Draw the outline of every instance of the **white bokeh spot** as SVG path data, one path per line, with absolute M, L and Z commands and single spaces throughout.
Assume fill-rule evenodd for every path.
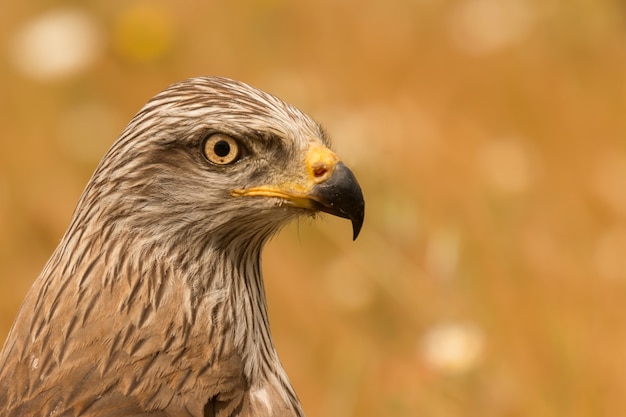
M 55 10 L 41 15 L 25 23 L 15 34 L 11 43 L 9 52 L 12 63 L 19 72 L 30 78 L 41 80 L 52 80 L 75 74 L 91 66 L 102 52 L 103 38 L 100 29 L 91 15 L 79 9 L 68 8 Z

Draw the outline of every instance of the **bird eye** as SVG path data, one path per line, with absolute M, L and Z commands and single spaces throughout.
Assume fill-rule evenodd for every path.
M 205 141 L 203 150 L 206 158 L 211 162 L 220 165 L 230 164 L 238 159 L 241 153 L 239 144 L 233 137 L 218 133 L 211 136 Z

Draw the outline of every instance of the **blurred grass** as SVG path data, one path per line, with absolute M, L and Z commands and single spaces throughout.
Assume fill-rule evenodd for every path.
M 25 294 L 65 230 L 75 203 L 98 160 L 135 112 L 149 98 L 173 81 L 196 75 L 227 75 L 269 91 L 301 108 L 327 127 L 339 152 L 359 176 L 368 204 L 363 235 L 352 244 L 348 223 L 325 217 L 292 225 L 267 247 L 264 265 L 274 340 L 309 416 L 588 416 L 615 415 L 625 408 L 626 364 L 622 359 L 626 346 L 626 117 L 625 9 L 620 1 L 427 0 L 374 3 L 321 1 L 309 4 L 284 0 L 229 2 L 130 2 L 93 0 L 80 7 L 92 15 L 103 38 L 103 50 L 95 63 L 79 72 L 47 81 L 29 79 L 12 64 L 9 46 L 22 26 L 35 16 L 59 7 L 53 2 L 7 3 L 0 18 L 0 45 L 4 45 L 0 71 L 0 339 L 4 338 Z M 471 323 L 483 336 L 483 351 L 466 368 L 451 372 L 434 364 L 421 348 L 426 334 L 443 323 Z

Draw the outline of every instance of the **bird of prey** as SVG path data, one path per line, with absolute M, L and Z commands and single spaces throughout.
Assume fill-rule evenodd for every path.
M 282 417 L 303 415 L 300 403 L 280 362 L 270 334 L 260 260 L 263 244 L 290 220 L 321 211 L 349 219 L 356 239 L 364 220 L 364 200 L 356 178 L 331 149 L 326 134 L 310 117 L 275 97 L 240 82 L 218 77 L 199 77 L 176 83 L 154 97 L 139 111 L 100 162 L 79 201 L 67 231 L 25 299 L 0 354 L 0 416 L 10 416 L 201 416 Z

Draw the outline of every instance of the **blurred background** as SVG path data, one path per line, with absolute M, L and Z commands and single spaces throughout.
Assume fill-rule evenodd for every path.
M 196 75 L 221 75 L 242 80 L 285 99 L 320 121 L 329 131 L 339 153 L 360 179 L 368 203 L 362 236 L 353 244 L 349 222 L 326 216 L 293 224 L 270 243 L 263 258 L 273 334 L 279 352 L 308 416 L 616 416 L 626 411 L 626 7 L 620 0 L 388 0 L 384 2 L 256 0 L 229 2 L 148 0 L 30 1 L 5 3 L 0 19 L 0 338 L 4 340 L 23 297 L 61 238 L 80 194 L 102 155 L 136 112 L 151 97 L 174 81 Z

